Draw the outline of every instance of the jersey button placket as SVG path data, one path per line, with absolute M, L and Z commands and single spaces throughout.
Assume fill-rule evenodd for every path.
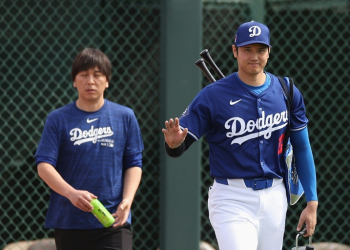
M 262 107 L 261 107 L 258 108 L 259 112 L 259 116 L 261 119 L 262 115 L 262 109 L 263 111 Z M 261 140 L 260 138 L 260 145 L 258 146 L 262 146 L 263 142 L 264 143 L 262 138 Z M 258 99 L 259 103 L 261 100 L 262 99 Z M 260 102 L 259 105 L 260 106 Z
M 260 135 L 261 129 L 260 127 L 259 129 L 259 149 L 260 153 L 259 157 L 260 161 L 260 166 L 261 164 L 262 169 L 264 169 L 264 163 L 262 157 L 264 155 L 263 152 L 264 143 L 263 136 Z M 258 98 L 257 100 L 257 104 L 258 108 L 259 118 L 262 118 L 262 114 L 263 110 L 262 106 L 262 102 L 261 98 Z

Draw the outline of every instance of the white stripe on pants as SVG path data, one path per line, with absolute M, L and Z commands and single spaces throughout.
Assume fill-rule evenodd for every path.
M 245 186 L 243 179 L 229 179 L 229 185 L 225 185 L 214 182 L 213 186 L 209 189 L 209 195 L 208 204 L 210 221 L 215 231 L 220 250 L 280 250 L 282 249 L 286 215 L 287 209 L 287 201 L 284 183 L 279 180 L 278 183 L 269 188 L 255 191 Z

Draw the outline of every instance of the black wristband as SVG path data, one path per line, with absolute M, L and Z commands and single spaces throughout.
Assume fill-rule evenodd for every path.
M 184 143 L 182 143 L 179 147 L 175 148 L 170 148 L 168 144 L 165 142 L 164 141 L 165 148 L 168 155 L 172 157 L 178 157 L 182 155 L 185 150 L 184 145 Z

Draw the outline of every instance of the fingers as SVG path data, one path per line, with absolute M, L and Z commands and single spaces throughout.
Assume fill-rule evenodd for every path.
M 76 190 L 73 192 L 68 196 L 67 197 L 71 202 L 72 204 L 83 211 L 87 212 L 91 212 L 93 208 L 92 204 L 90 203 L 92 199 L 97 198 L 97 196 L 85 190 Z
M 93 199 L 97 199 L 98 197 L 95 195 L 91 193 L 89 193 L 89 194 L 92 200 Z
M 115 221 L 113 225 L 113 227 L 117 227 L 123 225 L 127 220 L 127 216 L 123 215 L 120 215 L 115 217 Z
M 169 121 L 169 127 L 171 128 L 175 127 L 175 123 L 173 119 L 171 118 Z
M 302 236 L 304 237 L 308 237 L 312 236 L 315 232 L 315 227 L 316 225 L 312 220 L 308 219 L 308 220 L 300 218 L 299 222 L 297 226 L 297 231 L 301 231 L 304 224 L 305 222 L 307 232 L 306 233 L 306 234 Z
M 187 136 L 188 132 L 188 128 L 185 128 L 183 131 L 183 138 L 185 138 Z
M 317 210 L 318 202 L 316 201 L 310 201 L 307 203 L 307 207 L 305 209 L 305 213 L 306 215 L 304 220 L 306 225 L 307 231 L 307 235 L 306 233 L 305 237 L 308 237 L 314 234 L 315 233 L 315 229 L 317 222 Z
M 186 135 L 187 137 L 188 129 L 186 128 L 182 130 L 181 131 L 179 118 L 175 117 L 177 118 L 173 119 L 172 118 L 167 121 L 165 121 L 165 129 L 162 129 L 164 136 L 165 141 L 170 148 L 177 148 L 184 142 Z
M 115 217 L 115 224 L 114 222 L 113 227 L 117 227 L 123 225 L 127 220 L 129 213 L 130 209 L 128 204 L 125 204 L 121 203 L 118 207 L 117 211 L 111 215 L 114 217 Z
M 175 118 L 174 124 L 175 122 L 175 127 L 179 127 L 179 119 L 177 118 Z
M 94 199 L 98 197 L 93 194 L 88 192 L 86 192 L 86 194 L 85 192 L 81 198 L 81 202 L 82 210 L 87 212 L 91 212 L 93 209 L 93 207 L 91 203 L 90 203 L 92 199 Z
M 180 122 L 179 124 L 179 119 L 176 117 L 175 119 L 171 118 L 170 117 L 169 121 L 165 121 L 165 125 L 167 131 L 168 130 L 175 128 L 179 128 Z
M 297 229 L 295 230 L 299 231 L 303 229 L 302 228 L 304 223 L 305 222 L 301 220 L 301 219 L 300 217 L 299 222 L 297 226 Z
M 315 224 L 307 223 L 306 225 L 307 231 L 307 235 L 306 233 L 305 237 L 309 237 L 313 235 L 315 231 Z
M 174 122 L 175 121 L 171 118 L 172 119 L 168 119 L 170 120 L 165 122 L 167 130 L 169 130 L 175 127 Z

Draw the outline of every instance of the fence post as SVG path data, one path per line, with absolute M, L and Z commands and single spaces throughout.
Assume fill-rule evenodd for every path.
M 249 0 L 249 5 L 251 12 L 251 16 L 253 20 L 259 22 L 264 23 L 265 21 L 265 0 L 251 0 L 250 2 Z
M 161 19 L 161 120 L 160 127 L 164 127 L 164 121 L 170 118 L 179 117 L 201 88 L 201 73 L 194 63 L 199 58 L 199 54 L 202 48 L 201 42 L 202 30 L 202 0 L 162 0 Z M 199 249 L 200 231 L 200 143 L 194 143 L 188 151 L 179 158 L 169 158 L 164 149 L 164 139 L 162 134 L 160 145 L 161 149 L 160 166 L 161 170 L 160 211 L 160 250 L 192 250 Z

